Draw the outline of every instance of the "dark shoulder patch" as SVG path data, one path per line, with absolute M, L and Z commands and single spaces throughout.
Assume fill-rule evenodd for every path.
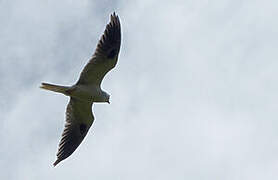
M 82 136 L 86 131 L 87 127 L 86 124 L 82 124 L 84 123 L 80 124 L 79 129 Z
M 115 57 L 117 53 L 117 50 L 115 48 L 111 50 L 107 56 L 110 60 L 111 59 Z

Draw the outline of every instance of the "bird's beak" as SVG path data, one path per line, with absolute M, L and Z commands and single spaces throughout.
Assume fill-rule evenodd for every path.
M 107 101 L 108 104 L 110 104 L 110 101 Z

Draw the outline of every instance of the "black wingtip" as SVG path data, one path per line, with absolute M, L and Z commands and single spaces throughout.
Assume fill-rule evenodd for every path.
M 114 21 L 119 22 L 119 17 L 115 12 L 115 10 L 110 16 L 110 21 L 113 22 Z
M 57 159 L 53 164 L 54 167 L 60 162 L 62 161 L 59 159 Z
M 115 10 L 111 15 L 111 17 L 117 17 L 117 14 L 116 16 Z
M 119 17 L 117 16 L 115 12 L 113 12 L 110 16 L 110 22 L 107 24 L 104 32 L 100 39 L 99 43 L 98 44 L 94 55 L 97 56 L 104 56 L 110 59 L 112 59 L 116 57 L 116 55 L 118 55 L 120 49 L 121 41 L 121 26 Z

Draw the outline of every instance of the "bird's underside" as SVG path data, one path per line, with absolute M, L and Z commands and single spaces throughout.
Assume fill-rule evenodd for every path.
M 67 106 L 66 113 L 66 122 L 64 130 L 62 134 L 62 138 L 60 142 L 56 160 L 53 165 L 56 166 L 60 162 L 70 156 L 78 147 L 86 135 L 94 120 L 94 117 L 91 110 L 93 102 L 109 102 L 109 97 L 100 87 L 102 81 L 106 73 L 110 71 L 117 63 L 121 42 L 121 30 L 119 18 L 114 12 L 110 17 L 110 21 L 107 25 L 104 33 L 98 43 L 95 52 L 81 73 L 78 82 L 74 85 L 69 87 L 67 86 L 60 86 L 46 83 L 42 83 L 41 88 L 52 91 L 62 93 L 70 97 L 70 100 Z

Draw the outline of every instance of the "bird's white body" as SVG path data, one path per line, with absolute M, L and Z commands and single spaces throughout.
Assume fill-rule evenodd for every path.
M 106 96 L 107 93 L 102 90 L 99 86 L 95 85 L 73 85 L 68 91 L 68 95 L 72 97 L 74 97 L 82 101 L 97 102 L 109 102 L 109 97 Z
M 109 98 L 110 96 L 97 85 L 91 84 L 92 85 L 87 85 L 77 84 L 70 87 L 64 86 L 55 85 L 46 83 L 43 83 L 41 88 L 57 92 L 62 93 L 67 96 L 69 96 L 77 99 L 81 101 L 90 103 L 97 102 L 109 102 Z

